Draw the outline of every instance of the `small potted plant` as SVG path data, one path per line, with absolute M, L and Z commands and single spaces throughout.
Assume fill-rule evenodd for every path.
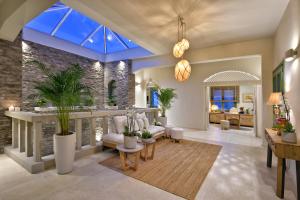
M 127 124 L 125 127 L 125 131 L 123 132 L 124 138 L 124 147 L 130 149 L 134 149 L 136 148 L 139 134 L 135 129 L 135 122 L 136 124 L 135 115 L 135 111 L 134 109 L 132 110 L 128 110 L 127 113 Z
M 141 135 L 142 141 L 146 143 L 152 140 L 152 135 L 148 130 L 144 130 Z
M 109 109 L 118 109 L 117 102 L 115 94 L 115 89 L 117 88 L 116 83 L 116 81 L 115 80 L 111 80 L 110 82 L 109 80 L 108 87 L 108 106 L 105 106 Z
M 284 127 L 282 131 L 282 141 L 284 142 L 293 143 L 297 143 L 297 139 L 294 127 L 293 126 L 290 122 L 287 122 Z

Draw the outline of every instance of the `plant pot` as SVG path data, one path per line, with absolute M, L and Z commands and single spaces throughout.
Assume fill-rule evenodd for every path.
M 163 126 L 165 127 L 167 124 L 167 117 L 160 117 L 162 116 L 158 117 L 158 123 L 159 121 L 162 125 Z
M 294 133 L 282 132 L 281 137 L 282 135 L 282 140 L 283 142 L 292 143 L 297 143 L 297 140 L 296 133 Z
M 131 137 L 127 136 L 124 136 L 124 147 L 130 149 L 135 149 L 137 145 L 137 137 L 135 136 Z
M 142 138 L 142 142 L 145 143 L 151 143 L 153 140 L 153 138 L 149 138 L 145 139 Z
M 57 172 L 59 174 L 64 174 L 69 173 L 71 172 L 73 168 L 73 164 L 75 156 L 76 135 L 75 133 L 74 133 L 73 133 L 69 135 L 63 135 L 65 136 L 55 134 L 54 137 L 54 150 L 55 160 Z

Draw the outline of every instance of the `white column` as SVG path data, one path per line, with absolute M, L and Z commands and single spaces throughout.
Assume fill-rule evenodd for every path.
M 40 143 L 42 134 L 42 122 L 38 121 L 39 122 L 33 122 L 33 151 L 34 161 L 38 162 L 41 161 L 41 147 Z
M 25 124 L 25 153 L 27 157 L 29 157 L 33 156 L 33 151 L 32 134 L 32 123 L 26 121 Z
M 82 143 L 82 119 L 77 119 L 75 120 L 75 124 L 76 140 L 76 149 L 79 150 L 81 149 Z
M 12 118 L 12 148 L 17 148 L 18 146 L 18 120 L 14 118 Z
M 25 121 L 21 120 L 18 120 L 18 147 L 20 152 L 24 152 L 25 150 Z
M 96 144 L 96 119 L 94 118 L 90 118 L 90 144 L 91 146 L 95 146 Z
M 109 129 L 108 131 L 109 127 L 108 125 L 109 121 L 109 117 L 107 116 L 103 118 L 103 125 L 102 123 L 103 134 L 108 134 L 108 133 Z

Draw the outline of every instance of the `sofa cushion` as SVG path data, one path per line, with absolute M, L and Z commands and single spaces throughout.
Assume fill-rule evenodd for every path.
M 158 126 L 150 125 L 148 131 L 151 133 L 149 134 L 155 135 L 157 133 L 164 132 L 165 130 L 165 128 L 161 126 Z
M 150 125 L 149 122 L 148 118 L 143 118 L 144 126 L 144 128 L 148 130 Z
M 126 116 L 115 116 L 114 118 L 114 122 L 117 133 L 122 134 L 124 134 L 122 133 L 126 130 L 125 129 L 127 118 Z
M 142 119 L 137 119 L 137 123 L 139 127 L 139 130 L 143 131 L 145 128 L 144 120 Z
M 141 113 L 137 113 L 136 116 L 137 119 L 142 119 L 146 118 L 146 116 L 145 112 Z
M 102 140 L 105 142 L 115 143 L 119 144 L 123 144 L 124 142 L 124 138 L 123 134 L 109 133 L 110 134 L 105 134 L 102 136 Z

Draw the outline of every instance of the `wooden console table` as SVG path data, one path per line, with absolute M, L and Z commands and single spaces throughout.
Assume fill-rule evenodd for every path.
M 267 160 L 267 167 L 271 168 L 272 164 L 272 150 L 277 157 L 278 157 L 277 172 L 277 184 L 276 195 L 280 198 L 284 198 L 285 177 L 286 165 L 286 159 L 295 160 L 296 164 L 297 187 L 297 199 L 300 200 L 300 143 L 294 144 L 282 142 L 281 138 L 282 137 L 277 135 L 277 131 L 275 131 L 271 129 L 265 129 L 265 136 L 268 143 Z

